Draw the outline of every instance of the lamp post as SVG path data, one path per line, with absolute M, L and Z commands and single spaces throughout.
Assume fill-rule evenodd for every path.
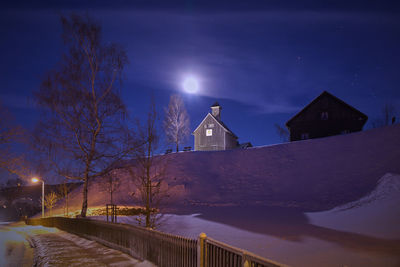
M 32 177 L 32 182 L 36 183 L 40 181 L 42 182 L 42 218 L 44 218 L 44 181 L 39 179 L 35 177 L 33 179 Z

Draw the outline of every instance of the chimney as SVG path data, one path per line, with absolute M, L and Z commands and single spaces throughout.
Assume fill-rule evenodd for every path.
M 217 120 L 221 120 L 221 113 L 222 107 L 218 104 L 220 103 L 216 102 L 211 106 L 212 113 L 211 113 Z

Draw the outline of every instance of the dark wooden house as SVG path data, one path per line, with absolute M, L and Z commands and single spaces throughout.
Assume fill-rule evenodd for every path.
M 221 120 L 221 112 L 222 108 L 217 102 L 211 106 L 211 113 L 208 113 L 201 123 L 199 125 L 193 132 L 194 138 L 194 147 L 195 151 L 219 150 L 223 150 L 232 149 L 238 147 L 237 137 Z
M 329 93 L 325 91 L 316 98 L 288 121 L 286 124 L 290 134 L 290 141 L 294 141 L 313 138 L 317 138 L 349 133 L 354 132 L 361 131 L 368 118 L 366 115 Z

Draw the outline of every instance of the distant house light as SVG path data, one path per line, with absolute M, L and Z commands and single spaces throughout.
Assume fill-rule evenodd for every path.
M 206 136 L 212 136 L 212 129 L 207 129 L 206 132 Z
M 309 139 L 309 134 L 307 133 L 302 133 L 301 136 L 301 140 L 304 140 Z

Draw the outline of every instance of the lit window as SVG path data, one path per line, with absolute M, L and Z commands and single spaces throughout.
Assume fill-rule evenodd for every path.
M 309 139 L 309 134 L 307 133 L 303 133 L 302 132 L 301 137 L 302 140 Z
M 328 120 L 328 112 L 322 112 L 321 115 L 321 120 Z
M 212 136 L 212 129 L 207 129 L 206 132 L 206 136 Z

